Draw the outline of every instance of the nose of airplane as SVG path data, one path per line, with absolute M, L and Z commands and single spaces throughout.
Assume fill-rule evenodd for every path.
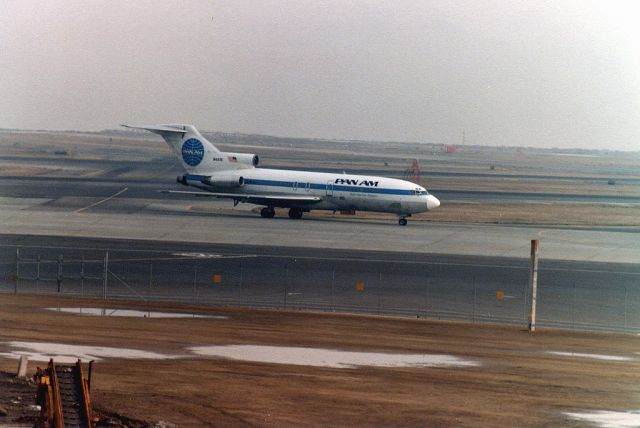
M 432 195 L 428 195 L 426 203 L 427 203 L 427 208 L 428 210 L 432 210 L 439 207 L 440 206 L 440 202 L 436 197 Z

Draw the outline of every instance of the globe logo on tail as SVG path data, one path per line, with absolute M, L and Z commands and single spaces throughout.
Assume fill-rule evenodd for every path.
M 190 166 L 197 166 L 202 160 L 204 156 L 204 148 L 201 142 L 194 138 L 192 138 L 185 141 L 182 146 L 182 157 L 185 163 Z

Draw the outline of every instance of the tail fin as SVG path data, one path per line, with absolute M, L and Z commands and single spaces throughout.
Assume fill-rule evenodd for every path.
M 162 125 L 143 126 L 121 125 L 125 127 L 135 129 L 143 129 L 160 135 L 171 148 L 185 170 L 190 173 L 197 174 L 204 174 L 211 173 L 217 170 L 221 170 L 228 169 L 223 166 L 224 155 L 214 145 L 201 135 L 195 127 L 191 125 L 181 124 L 164 124 Z

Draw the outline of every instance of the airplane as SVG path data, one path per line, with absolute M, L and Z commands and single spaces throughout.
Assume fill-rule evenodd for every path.
M 276 208 L 289 208 L 289 218 L 300 219 L 304 213 L 313 210 L 350 211 L 367 211 L 391 213 L 398 215 L 398 224 L 406 227 L 408 218 L 414 213 L 429 211 L 439 207 L 440 201 L 423 187 L 404 180 L 372 176 L 258 168 L 259 158 L 256 154 L 221 152 L 192 125 L 182 124 L 164 124 L 148 126 L 121 125 L 128 128 L 146 130 L 160 135 L 171 148 L 187 173 L 177 177 L 177 183 L 196 188 L 202 191 L 185 191 L 169 190 L 163 192 L 232 199 L 235 207 L 238 203 L 248 203 L 263 206 L 260 213 L 263 218 L 274 218 Z

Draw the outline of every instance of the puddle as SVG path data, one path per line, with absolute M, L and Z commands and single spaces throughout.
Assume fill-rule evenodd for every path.
M 159 312 L 109 308 L 46 308 L 47 310 L 81 315 L 100 316 L 125 317 L 161 318 L 197 318 L 220 319 L 230 319 L 226 316 L 201 315 L 185 313 Z
M 72 345 L 56 343 L 9 341 L 0 344 L 10 348 L 10 352 L 0 352 L 0 357 L 13 358 L 17 359 L 23 354 L 33 361 L 47 361 L 51 358 L 58 362 L 65 363 L 75 363 L 78 359 L 87 360 L 100 360 L 108 358 L 141 359 L 170 359 L 179 358 L 178 356 L 162 354 L 154 352 L 134 349 L 93 346 Z
M 478 362 L 449 355 L 437 354 L 399 354 L 343 351 L 327 349 L 294 347 L 263 346 L 253 345 L 228 345 L 224 346 L 212 346 L 190 347 L 189 350 L 199 355 L 225 358 L 237 360 L 281 364 L 287 364 L 339 368 L 351 368 L 361 366 L 396 367 L 470 367 L 480 366 Z
M 591 411 L 589 412 L 562 412 L 567 416 L 573 419 L 583 421 L 590 422 L 595 425 L 604 428 L 640 427 L 640 411 L 630 411 L 626 412 L 618 411 Z
M 631 361 L 633 358 L 628 357 L 609 355 L 598 354 L 582 353 L 566 352 L 554 351 L 548 351 L 547 353 L 555 355 L 571 357 L 586 358 L 601 360 L 612 361 Z

